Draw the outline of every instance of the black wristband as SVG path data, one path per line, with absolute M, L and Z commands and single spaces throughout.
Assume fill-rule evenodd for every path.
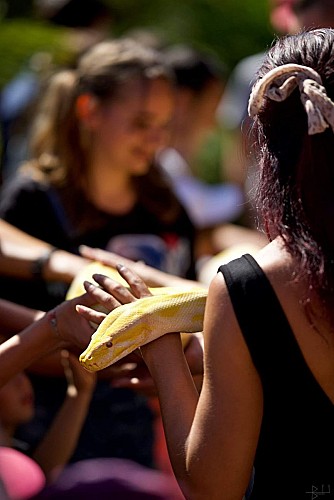
M 34 280 L 43 280 L 43 272 L 45 264 L 48 262 L 53 252 L 54 252 L 59 249 L 55 248 L 57 247 L 53 247 L 48 250 L 41 256 L 32 262 L 31 269 L 31 273 Z

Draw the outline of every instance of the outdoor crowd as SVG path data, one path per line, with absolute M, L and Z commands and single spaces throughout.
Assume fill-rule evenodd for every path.
M 148 32 L 137 30 L 117 38 L 111 36 L 107 9 L 97 1 L 85 2 L 89 20 L 80 27 L 80 40 L 74 65 L 37 75 L 19 74 L 0 94 L 0 116 L 2 131 L 2 180 L 0 196 L 0 500 L 96 499 L 216 500 L 268 500 L 334 497 L 334 232 L 332 223 L 334 211 L 334 5 L 332 0 L 270 0 L 270 20 L 276 37 L 268 50 L 242 60 L 228 76 L 224 63 L 212 55 L 185 45 L 170 46 Z M 151 287 L 201 287 L 208 290 L 202 332 L 188 334 L 188 343 L 182 343 L 180 332 L 169 332 L 101 371 L 89 372 L 78 361 L 96 328 L 114 308 L 151 296 Z M 230 138 L 227 145 L 219 139 L 219 175 L 213 184 L 203 177 L 203 152 L 223 132 Z M 74 0 L 63 2 L 51 20 L 69 27 L 80 8 Z M 68 296 L 74 279 L 83 276 L 81 295 Z M 92 276 L 86 274 L 94 262 L 102 264 Z

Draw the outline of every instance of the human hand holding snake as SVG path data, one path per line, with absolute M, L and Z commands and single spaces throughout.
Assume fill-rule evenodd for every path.
M 184 289 L 175 287 L 158 289 L 158 295 L 152 295 L 151 291 L 137 275 L 123 266 L 118 266 L 118 271 L 127 287 L 108 277 L 100 274 L 93 274 L 94 280 L 98 283 L 99 287 L 85 281 L 84 286 L 87 292 L 108 311 L 113 311 L 109 314 L 79 306 L 77 308 L 78 312 L 90 321 L 99 325 L 91 340 L 90 344 L 80 357 L 81 363 L 89 370 L 94 371 L 102 369 L 116 362 L 139 347 L 171 331 L 199 332 L 202 328 L 205 302 L 207 293 L 206 289 L 200 287 Z M 193 358 L 198 358 L 197 351 Z M 189 350 L 190 357 L 193 349 Z
M 149 370 L 144 360 L 135 351 L 113 365 L 99 373 L 106 372 L 111 372 L 110 381 L 113 388 L 123 388 L 132 389 L 141 394 L 147 397 L 157 397 L 157 392 L 156 387 Z M 203 379 L 203 336 L 201 331 L 200 333 L 187 334 L 189 341 L 183 348 L 185 357 L 196 386 L 199 392 L 201 390 Z M 145 348 L 150 345 L 147 344 L 140 349 L 141 355 L 145 355 Z

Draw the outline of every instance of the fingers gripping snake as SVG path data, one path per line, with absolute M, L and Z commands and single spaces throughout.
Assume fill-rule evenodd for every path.
M 169 332 L 182 332 L 183 344 L 187 344 L 184 338 L 184 332 L 191 333 L 202 331 L 205 304 L 207 296 L 207 289 L 199 286 L 194 288 L 176 287 L 164 287 L 150 288 L 151 296 L 142 298 L 130 303 L 122 305 L 111 311 L 97 328 L 91 338 L 89 345 L 81 355 L 79 359 L 82 365 L 89 371 L 98 371 L 118 361 L 139 347 Z M 94 273 L 102 273 L 115 279 L 115 270 L 97 263 L 91 263 L 75 278 L 68 292 L 67 297 L 69 299 L 79 295 L 84 292 L 82 282 L 86 279 L 91 277 Z M 120 280 L 124 283 L 118 274 L 115 280 Z

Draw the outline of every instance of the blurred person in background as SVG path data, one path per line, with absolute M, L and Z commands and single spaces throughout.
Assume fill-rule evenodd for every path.
M 250 129 L 251 120 L 247 116 L 247 103 L 253 81 L 263 59 L 265 53 L 259 53 L 248 57 L 238 63 L 230 76 L 218 110 L 218 119 L 230 141 L 230 147 L 223 150 L 224 158 L 223 162 L 227 177 L 245 187 L 246 194 L 249 199 L 247 205 L 249 212 L 246 222 L 253 225 L 254 215 L 252 188 L 254 177 L 258 174 L 252 158 L 247 156 L 247 147 L 252 141 Z M 330 0 L 269 0 L 269 20 L 274 32 L 279 36 L 298 32 L 299 30 L 320 27 L 334 27 L 334 3 Z
M 13 178 L 3 185 L 0 206 L 0 214 L 5 221 L 58 249 L 79 255 L 79 248 L 82 244 L 112 251 L 135 261 L 141 261 L 165 272 L 189 278 L 196 277 L 193 256 L 195 230 L 185 210 L 154 163 L 155 152 L 165 144 L 174 107 L 174 76 L 160 54 L 129 40 L 124 39 L 98 43 L 83 55 L 76 70 L 57 72 L 51 79 L 37 114 L 35 133 L 32 137 L 32 157 Z M 99 380 L 90 412 L 74 459 L 113 454 L 130 457 L 147 465 L 152 465 L 152 414 L 143 396 L 124 389 L 111 389 L 109 382 Z M 34 308 L 48 310 L 64 299 L 68 286 L 53 288 L 43 278 L 43 262 L 42 267 L 35 269 L 34 280 L 2 278 L 2 298 Z M 54 377 L 36 377 L 34 378 L 36 395 L 41 408 L 39 415 L 43 421 L 43 410 L 50 416 L 59 403 L 63 382 Z M 27 439 L 34 439 L 41 429 L 39 420 L 21 432 L 32 433 Z
M 217 118 L 226 137 L 226 148 L 222 151 L 223 157 L 222 163 L 226 177 L 232 181 L 238 183 L 244 191 L 245 199 L 244 224 L 250 227 L 256 227 L 255 214 L 253 204 L 253 193 L 252 189 L 257 170 L 256 165 L 252 165 L 252 158 L 248 158 L 248 145 L 252 142 L 249 136 L 250 120 L 247 115 L 247 105 L 253 81 L 266 53 L 261 52 L 244 58 L 236 65 L 228 79 L 224 93 L 217 112 Z M 295 32 L 298 26 L 296 16 L 293 10 L 294 0 L 269 0 L 269 21 L 274 32 L 279 35 Z
M 2 445 L 14 448 L 32 457 L 41 467 L 46 477 L 50 481 L 55 474 L 60 472 L 70 459 L 76 447 L 89 407 L 95 384 L 96 374 L 87 372 L 79 363 L 77 357 L 66 350 L 61 350 L 61 357 L 68 386 L 66 391 L 65 398 L 58 412 L 46 432 L 44 436 L 35 449 L 30 449 L 29 444 L 15 438 L 18 428 L 32 419 L 35 411 L 34 390 L 28 374 L 23 371 L 18 372 L 0 387 L 0 423 L 2 430 Z M 0 342 L 6 341 L 6 337 L 1 337 Z
M 55 62 L 51 54 L 45 46 L 45 50 L 32 54 L 22 69 L 1 89 L 0 98 L 0 118 L 2 147 L 1 154 L 1 179 L 5 180 L 13 175 L 21 162 L 27 159 L 29 151 L 29 139 L 31 118 L 46 80 L 55 69 Z M 111 9 L 99 0 L 87 0 L 83 3 L 79 0 L 35 0 L 33 4 L 34 18 L 46 24 L 61 28 L 58 35 L 60 51 L 66 52 L 67 63 L 70 67 L 75 64 L 78 57 L 92 45 L 110 37 L 113 23 L 113 15 Z
M 214 132 L 219 137 L 220 133 L 216 117 L 218 105 L 223 95 L 226 76 L 226 69 L 223 63 L 211 53 L 198 50 L 186 45 L 175 45 L 163 50 L 167 63 L 173 68 L 176 78 L 176 102 L 168 146 L 158 152 L 157 161 L 172 183 L 175 192 L 186 208 L 197 230 L 196 257 L 198 278 L 208 284 L 209 276 L 203 266 L 212 256 L 227 250 L 231 252 L 238 249 L 241 244 L 254 247 L 264 245 L 266 240 L 256 231 L 233 223 L 238 221 L 244 210 L 244 193 L 238 183 L 217 181 L 210 183 L 204 180 L 203 175 L 204 169 L 215 171 L 215 159 L 219 168 L 220 154 L 210 162 L 204 162 L 201 153 L 206 148 L 211 148 L 209 139 Z
M 223 64 L 211 54 L 202 52 L 186 45 L 170 46 L 164 53 L 167 62 L 172 68 L 176 77 L 176 98 L 175 109 L 171 126 L 170 140 L 167 147 L 161 149 L 158 154 L 158 162 L 171 180 L 176 193 L 183 203 L 196 227 L 200 230 L 208 228 L 220 223 L 236 219 L 241 212 L 243 199 L 238 186 L 226 183 L 209 184 L 202 179 L 199 169 L 199 154 L 210 134 L 217 128 L 216 117 L 216 111 L 224 89 L 225 79 L 225 69 Z
M 36 117 L 34 132 L 31 138 L 32 159 L 23 165 L 18 175 L 3 186 L 1 194 L 0 214 L 5 221 L 57 248 L 78 254 L 81 244 L 107 249 L 134 260 L 141 260 L 159 269 L 180 276 L 194 278 L 193 246 L 195 231 L 185 211 L 154 162 L 155 152 L 167 142 L 169 124 L 174 108 L 172 74 L 157 53 L 128 40 L 122 40 L 99 44 L 83 57 L 77 71 L 64 71 L 57 73 L 51 79 Z M 36 275 L 35 284 L 29 284 L 30 296 L 13 286 L 11 295 L 9 282 L 3 297 L 33 307 L 48 309 L 60 298 L 51 296 L 41 278 Z M 150 67 L 157 68 L 157 76 L 150 76 Z M 102 102 L 108 102 L 110 108 L 102 107 Z
M 334 3 L 330 0 L 294 0 L 293 8 L 297 21 L 297 25 L 299 29 L 307 28 L 328 27 L 334 27 Z

